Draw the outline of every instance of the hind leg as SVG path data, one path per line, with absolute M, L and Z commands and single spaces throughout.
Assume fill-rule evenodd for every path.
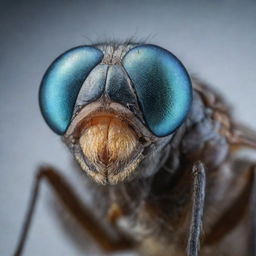
M 239 235 L 242 240 L 246 237 L 246 242 L 248 242 L 246 248 L 248 248 L 246 255 L 251 256 L 256 256 L 255 244 L 256 240 L 256 222 L 256 206 L 255 202 L 256 182 L 256 165 L 254 164 L 248 165 L 249 167 L 245 169 L 242 173 L 243 174 L 236 179 L 244 179 L 244 184 L 240 192 L 235 199 L 215 223 L 209 232 L 206 233 L 203 240 L 203 246 L 209 246 L 212 248 L 217 248 L 219 244 L 220 244 L 228 238 L 229 240 L 231 234 L 232 243 L 240 244 L 238 243 L 241 241 L 237 241 L 237 236 L 236 239 L 232 232 L 236 230 L 243 225 L 247 226 L 249 222 L 250 233 L 248 235 L 248 229 L 244 228 Z M 247 239 L 249 237 L 251 239 Z
M 101 225 L 95 218 L 88 208 L 83 204 L 74 191 L 62 175 L 52 168 L 50 167 L 46 167 L 39 170 L 36 176 L 34 185 L 29 206 L 28 210 L 19 240 L 18 245 L 14 254 L 16 256 L 21 256 L 27 237 L 30 226 L 32 221 L 33 215 L 38 198 L 40 185 L 44 179 L 51 187 L 55 193 L 57 197 L 62 203 L 67 210 L 76 220 L 79 224 L 95 241 L 100 246 L 103 251 L 107 252 L 111 252 L 128 249 L 132 248 L 132 243 L 122 236 L 117 242 L 105 231 Z

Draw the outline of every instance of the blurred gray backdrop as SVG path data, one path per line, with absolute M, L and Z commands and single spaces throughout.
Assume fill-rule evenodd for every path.
M 66 50 L 74 46 L 112 39 L 123 40 L 132 37 L 139 40 L 144 39 L 151 43 L 158 44 L 168 49 L 177 55 L 192 74 L 196 75 L 222 92 L 234 108 L 236 118 L 256 129 L 256 5 L 256 1 L 251 0 L 235 1 L 227 0 L 205 1 L 133 1 L 129 0 L 125 1 L 82 1 L 76 0 L 42 1 L 1 1 L 0 6 L 0 126 L 0 236 L 0 255 L 11 255 L 15 246 L 27 206 L 34 175 L 38 166 L 47 163 L 57 167 L 77 186 L 80 194 L 85 195 L 79 177 L 73 170 L 71 156 L 59 139 L 46 125 L 41 117 L 38 105 L 38 88 L 44 72 L 53 59 Z M 93 247 L 90 238 L 86 237 L 79 241 L 66 234 L 66 229 L 53 208 L 58 204 L 48 187 L 44 185 L 41 192 L 41 197 L 24 255 L 32 256 L 55 255 L 86 255 L 85 248 L 89 249 L 87 255 L 99 255 L 99 251 Z M 58 208 L 58 213 L 65 215 L 64 209 Z

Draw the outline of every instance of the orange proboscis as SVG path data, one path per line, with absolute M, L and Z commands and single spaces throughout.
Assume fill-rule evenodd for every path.
M 79 140 L 81 148 L 83 152 L 87 159 L 93 163 L 100 163 L 106 166 L 108 166 L 117 161 L 123 161 L 127 160 L 135 148 L 137 143 L 136 135 L 133 129 L 124 121 L 120 120 L 117 116 L 110 114 L 104 114 L 93 117 L 86 122 L 85 128 Z

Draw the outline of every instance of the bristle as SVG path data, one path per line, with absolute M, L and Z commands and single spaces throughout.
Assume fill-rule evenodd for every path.
M 86 128 L 80 139 L 80 145 L 84 154 L 88 159 L 91 162 L 98 165 L 99 163 L 103 165 L 108 166 L 118 161 L 124 161 L 129 158 L 134 149 L 136 145 L 136 137 L 134 131 L 124 122 L 120 120 L 116 117 L 112 115 L 104 115 L 102 116 L 98 116 L 93 118 L 87 123 Z

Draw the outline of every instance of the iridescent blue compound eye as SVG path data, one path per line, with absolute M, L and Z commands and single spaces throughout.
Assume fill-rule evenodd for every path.
M 75 103 L 80 89 L 84 81 L 93 68 L 100 63 L 103 57 L 103 53 L 98 49 L 88 46 L 79 46 L 81 47 L 74 48 L 64 53 L 53 62 L 46 72 L 40 85 L 39 98 L 40 107 L 44 118 L 52 130 L 61 135 L 64 134 L 71 120 Z
M 151 45 L 142 45 L 131 49 L 124 57 L 122 63 L 132 82 L 138 98 L 138 100 L 148 127 L 156 136 L 167 136 L 176 130 L 183 122 L 189 111 L 192 100 L 192 90 L 190 78 L 186 70 L 180 61 L 172 54 L 166 50 L 157 46 Z

